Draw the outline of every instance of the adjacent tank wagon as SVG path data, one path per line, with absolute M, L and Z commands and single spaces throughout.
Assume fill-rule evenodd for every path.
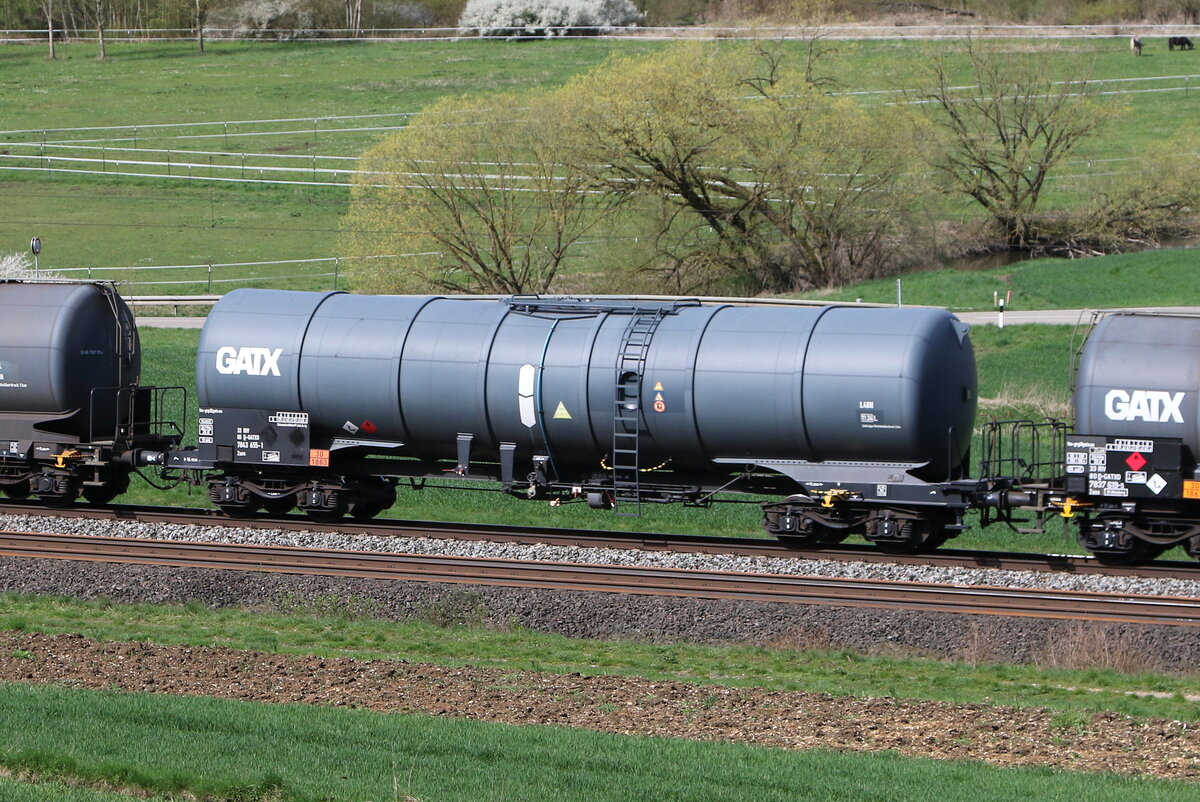
M 48 504 L 60 506 L 71 503 L 81 494 L 93 503 L 105 503 L 126 490 L 139 452 L 156 454 L 179 443 L 181 431 L 161 414 L 166 388 L 140 387 L 140 345 L 132 313 L 111 285 L 88 283 L 1 281 L 0 286 L 0 472 L 0 487 L 9 497 L 22 498 L 35 494 Z
M 1123 313 L 1106 316 L 1090 333 L 1080 357 L 1074 402 L 1076 418 L 1074 432 L 1067 436 L 1065 454 L 1065 491 L 1078 511 L 1081 543 L 1090 551 L 1114 560 L 1133 561 L 1155 556 L 1171 546 L 1181 543 L 1194 558 L 1200 555 L 1200 317 L 1180 315 Z
M 764 524 L 775 534 L 799 539 L 836 540 L 855 530 L 884 544 L 911 547 L 954 533 L 968 502 L 967 455 L 976 406 L 976 369 L 966 326 L 944 310 L 844 307 L 805 308 L 524 298 L 495 300 L 236 289 L 215 305 L 201 333 L 196 375 L 201 417 L 198 450 L 175 459 L 176 466 L 216 469 L 209 489 L 214 502 L 233 514 L 297 505 L 315 517 L 370 516 L 393 502 L 396 480 L 452 476 L 496 480 L 509 492 L 535 497 L 576 497 L 620 511 L 647 500 L 707 503 L 719 490 L 770 494 Z

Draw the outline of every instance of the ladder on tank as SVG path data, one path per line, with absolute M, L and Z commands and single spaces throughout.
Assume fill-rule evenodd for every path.
M 666 309 L 635 310 L 622 338 L 616 362 L 615 407 L 611 467 L 613 486 L 613 506 L 615 514 L 629 516 L 640 515 L 641 496 L 640 489 L 640 459 L 639 446 L 641 427 L 641 407 L 642 379 L 651 340 L 663 317 L 670 311 Z

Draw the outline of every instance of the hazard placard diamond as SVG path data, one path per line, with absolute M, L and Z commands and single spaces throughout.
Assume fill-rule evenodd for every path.
M 1138 452 L 1133 452 L 1125 461 L 1132 471 L 1139 471 L 1146 465 L 1147 461 L 1145 457 Z

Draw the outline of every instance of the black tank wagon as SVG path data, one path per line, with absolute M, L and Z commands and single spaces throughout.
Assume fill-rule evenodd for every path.
M 141 386 L 139 336 L 129 309 L 110 284 L 0 280 L 0 491 L 15 499 L 35 495 L 51 506 L 107 502 L 127 489 L 132 471 L 154 465 L 164 480 L 204 482 L 212 502 L 233 516 L 301 509 L 315 519 L 370 518 L 394 503 L 398 485 L 440 479 L 486 480 L 514 496 L 586 502 L 627 514 L 648 501 L 706 505 L 740 492 L 761 503 L 766 531 L 797 544 L 833 543 L 856 533 L 891 551 L 933 548 L 962 529 L 965 513 L 979 511 L 983 527 L 1021 515 L 1076 522 L 1081 545 L 1107 562 L 1138 562 L 1178 545 L 1200 558 L 1200 316 L 1123 313 L 1107 315 L 1087 337 L 1077 369 L 1074 424 L 1057 421 L 992 422 L 983 426 L 981 466 L 973 472 L 968 458 L 976 405 L 976 367 L 967 327 L 942 309 L 836 306 L 808 307 L 666 301 L 518 297 L 491 299 L 235 290 L 215 305 L 202 332 L 195 365 L 200 411 L 196 445 L 182 445 L 181 427 L 165 412 L 168 396 L 183 389 Z
M 203 329 L 197 359 L 197 390 L 201 411 L 198 449 L 172 457 L 173 466 L 215 470 L 209 481 L 212 500 L 233 515 L 297 505 L 315 518 L 370 517 L 393 502 L 396 480 L 451 476 L 498 480 L 508 491 L 526 496 L 586 498 L 593 506 L 623 509 L 643 501 L 705 504 L 720 490 L 770 495 L 764 525 L 775 534 L 802 540 L 836 540 L 857 531 L 884 545 L 910 549 L 954 533 L 968 504 L 967 460 L 976 402 L 975 364 L 966 326 L 943 310 L 845 307 L 769 308 L 687 302 L 515 298 L 491 300 L 237 289 L 215 305 Z
M 162 414 L 166 388 L 139 387 L 141 358 L 139 340 L 132 313 L 112 286 L 99 283 L 0 281 L 0 446 L 0 489 L 14 499 L 35 495 L 51 506 L 69 505 L 81 494 L 91 503 L 106 503 L 126 490 L 140 453 L 159 458 L 163 451 L 180 443 L 181 428 Z
M 1124 313 L 1107 315 L 1092 331 L 1081 354 L 1075 390 L 1075 428 L 1065 441 L 1065 491 L 1078 516 L 1080 541 L 1086 549 L 1112 560 L 1133 561 L 1150 558 L 1179 543 L 1193 558 L 1200 555 L 1200 316 Z

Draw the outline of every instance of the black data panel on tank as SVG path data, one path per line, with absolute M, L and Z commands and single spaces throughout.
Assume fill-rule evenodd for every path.
M 201 408 L 199 412 L 198 431 L 198 449 L 201 460 L 272 466 L 309 466 L 314 464 L 310 446 L 308 415 L 300 412 L 217 408 Z
M 1183 493 L 1181 470 L 1181 440 L 1173 438 L 1136 438 L 1069 435 L 1066 444 L 1066 458 L 1067 488 L 1069 492 L 1113 499 L 1178 499 Z

